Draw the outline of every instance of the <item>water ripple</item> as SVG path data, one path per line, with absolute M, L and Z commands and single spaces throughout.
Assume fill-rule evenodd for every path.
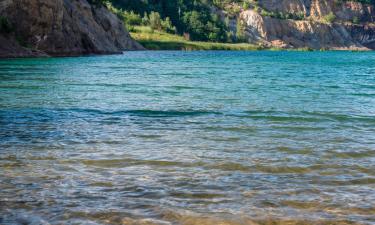
M 0 224 L 183 224 L 187 225 L 220 224 L 296 224 L 374 224 L 375 180 L 375 115 L 374 86 L 375 54 L 371 52 L 274 52 L 270 51 L 248 52 L 127 52 L 123 55 L 70 58 L 0 60 Z

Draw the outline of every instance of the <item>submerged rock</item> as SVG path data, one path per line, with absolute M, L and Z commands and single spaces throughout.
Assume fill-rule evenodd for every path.
M 0 4 L 0 11 L 1 19 L 7 22 L 12 29 L 5 32 L 0 30 L 0 56 L 5 57 L 33 56 L 40 55 L 64 56 L 90 54 L 103 54 L 120 53 L 125 50 L 134 50 L 143 49 L 143 47 L 132 39 L 129 34 L 125 29 L 123 23 L 113 14 L 108 11 L 104 6 L 98 5 L 91 5 L 85 0 L 75 1 L 77 0 L 2 0 Z

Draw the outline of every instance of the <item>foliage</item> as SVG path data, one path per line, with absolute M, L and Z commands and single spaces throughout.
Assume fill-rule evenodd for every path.
M 237 29 L 230 27 L 229 19 L 235 19 L 241 10 L 252 9 L 257 11 L 263 16 L 267 16 L 278 19 L 304 20 L 309 18 L 302 12 L 292 13 L 277 11 L 269 11 L 262 7 L 258 0 L 163 0 L 88 0 L 91 2 L 104 4 L 124 21 L 129 30 L 132 30 L 134 26 L 144 25 L 149 26 L 154 30 L 162 31 L 184 35 L 190 39 L 196 41 L 233 42 L 246 41 L 243 24 L 237 22 Z M 331 13 L 322 18 L 322 22 L 331 23 L 336 20 L 336 16 Z M 211 8 L 214 6 L 225 11 L 225 16 L 218 16 Z M 366 4 L 374 4 L 375 0 L 350 0 L 360 2 Z M 334 0 L 338 3 L 345 3 L 349 0 Z M 360 23 L 359 18 L 353 18 L 353 23 Z
M 176 33 L 176 29 L 173 25 L 169 17 L 166 17 L 165 20 L 163 20 L 161 21 L 162 29 L 168 33 Z
M 263 47 L 255 45 L 243 43 L 235 44 L 224 43 L 210 42 L 199 42 L 186 40 L 183 36 L 173 34 L 169 34 L 165 32 L 161 31 L 153 31 L 150 27 L 140 26 L 136 26 L 134 32 L 131 32 L 131 36 L 140 43 L 147 49 L 152 50 L 259 50 L 263 49 Z
M 174 1 L 166 0 L 140 0 L 136 1 L 128 0 L 110 0 L 114 7 L 115 7 L 125 11 L 132 11 L 139 15 L 148 15 L 143 17 L 142 22 L 143 26 L 149 24 L 156 30 L 164 30 L 172 33 L 176 32 L 180 34 L 189 33 L 192 40 L 209 41 L 222 41 L 227 40 L 227 35 L 228 29 L 224 22 L 216 15 L 212 14 L 210 8 L 213 3 L 209 0 L 178 0 Z
M 151 28 L 156 30 L 160 30 L 162 29 L 161 18 L 159 13 L 155 12 L 151 12 L 149 16 L 149 24 Z
M 141 24 L 146 26 L 150 26 L 151 29 L 154 30 L 164 31 L 168 33 L 174 33 L 176 32 L 176 28 L 173 25 L 169 17 L 167 17 L 163 20 L 158 12 L 152 12 L 148 15 L 147 13 L 144 13 L 144 17 L 141 20 Z
M 139 14 L 137 14 L 132 11 L 123 11 L 122 16 L 124 23 L 127 25 L 134 26 L 143 24 L 142 23 L 142 19 Z
M 13 28 L 11 24 L 7 18 L 3 16 L 0 16 L 0 33 L 9 33 L 13 31 Z
M 323 17 L 323 21 L 329 24 L 331 24 L 336 18 L 336 17 L 333 12 L 330 12 L 330 13 Z
M 213 41 L 224 41 L 227 39 L 225 26 L 224 24 L 217 15 L 206 15 L 199 12 L 195 10 L 188 12 L 184 13 L 183 20 L 185 27 L 185 31 L 189 33 L 192 40 Z
M 238 19 L 236 25 L 237 23 L 236 32 L 236 36 L 237 40 L 235 41 L 240 42 L 246 42 L 245 29 L 244 22 L 242 20 Z
M 273 18 L 282 19 L 302 20 L 306 19 L 305 18 L 305 16 L 303 12 L 297 13 L 293 13 L 277 12 L 279 11 L 275 12 L 268 11 L 264 9 L 261 9 L 260 12 L 261 15 L 264 16 L 268 16 Z
M 217 15 L 207 14 L 203 14 L 198 11 L 194 10 L 195 11 L 189 11 L 184 13 L 182 21 L 184 25 L 185 31 L 189 33 L 192 40 L 209 41 L 225 41 L 227 38 L 226 34 L 227 28 L 224 23 Z
M 352 22 L 355 24 L 359 24 L 360 23 L 360 19 L 359 18 L 355 16 L 354 18 L 353 16 Z

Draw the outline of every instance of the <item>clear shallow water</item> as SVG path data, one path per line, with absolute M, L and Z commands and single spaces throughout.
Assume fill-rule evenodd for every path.
M 101 224 L 250 224 L 254 221 L 264 223 L 315 223 L 320 222 L 375 224 L 375 54 L 342 52 L 129 52 L 121 56 L 4 60 L 0 63 L 0 224 L 4 223 Z

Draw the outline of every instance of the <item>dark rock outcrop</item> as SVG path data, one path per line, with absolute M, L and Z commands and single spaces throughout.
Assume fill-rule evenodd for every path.
M 1 0 L 0 5 L 0 15 L 8 21 L 12 28 L 12 32 L 5 33 L 0 34 L 0 57 L 20 57 L 50 55 L 53 56 L 71 56 L 89 54 L 105 54 L 120 53 L 126 50 L 134 50 L 143 49 L 143 47 L 132 39 L 129 34 L 125 29 L 123 23 L 113 14 L 108 11 L 104 6 L 92 5 L 85 0 Z

